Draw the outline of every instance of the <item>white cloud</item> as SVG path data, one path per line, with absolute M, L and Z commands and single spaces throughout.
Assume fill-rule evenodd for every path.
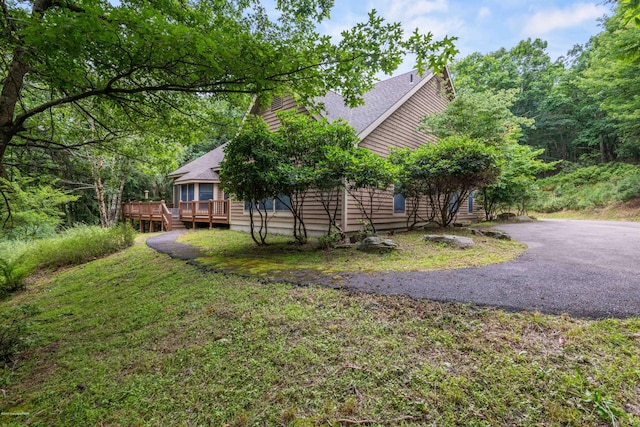
M 434 12 L 446 12 L 448 9 L 448 0 L 419 1 L 413 0 L 407 0 L 379 1 L 372 2 L 373 7 L 381 11 L 386 18 L 392 21 L 397 21 L 404 22 L 412 17 L 425 15 Z M 375 3 L 379 4 L 376 7 Z
M 526 21 L 523 30 L 523 34 L 529 36 L 537 36 L 551 32 L 558 29 L 577 27 L 586 22 L 591 22 L 600 17 L 608 11 L 605 6 L 592 3 L 576 3 L 563 9 L 553 9 L 537 12 Z
M 488 7 L 482 7 L 478 12 L 476 16 L 476 20 L 480 21 L 483 20 L 488 17 L 491 16 L 492 12 L 491 11 Z

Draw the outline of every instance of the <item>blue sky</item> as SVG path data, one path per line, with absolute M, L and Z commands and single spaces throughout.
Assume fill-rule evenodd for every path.
M 406 31 L 412 32 L 417 26 L 422 32 L 431 31 L 437 39 L 446 35 L 459 37 L 456 46 L 460 51 L 460 58 L 474 52 L 488 53 L 503 47 L 508 49 L 514 46 L 521 40 L 528 38 L 540 38 L 548 42 L 548 52 L 553 59 L 563 55 L 576 44 L 585 44 L 592 35 L 598 34 L 601 30 L 598 19 L 610 12 L 610 6 L 603 5 L 601 1 L 570 0 L 409 0 L 335 0 L 335 5 L 331 13 L 331 19 L 321 24 L 319 29 L 322 33 L 338 36 L 342 30 L 352 27 L 355 23 L 365 21 L 367 12 L 375 8 L 379 15 L 390 21 L 401 22 Z M 413 64 L 408 59 L 398 72 L 409 70 Z

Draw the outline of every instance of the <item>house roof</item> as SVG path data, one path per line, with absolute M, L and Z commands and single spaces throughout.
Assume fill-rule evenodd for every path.
M 224 144 L 185 165 L 175 171 L 170 173 L 168 176 L 175 179 L 175 183 L 182 183 L 194 181 L 203 182 L 212 181 L 210 182 L 219 181 L 219 174 L 212 169 L 217 168 L 224 157 L 224 146 L 227 144 Z
M 407 97 L 411 95 L 433 77 L 433 73 L 427 73 L 421 78 L 415 70 L 408 72 L 377 83 L 374 87 L 363 96 L 364 104 L 354 108 L 345 106 L 343 97 L 331 90 L 324 96 L 313 99 L 315 102 L 324 104 L 324 109 L 320 114 L 331 122 L 340 118 L 346 120 L 363 139 L 361 134 L 382 117 L 387 117 L 401 105 Z
M 379 82 L 363 96 L 364 104 L 354 108 L 345 106 L 343 96 L 330 90 L 325 96 L 313 99 L 317 103 L 321 103 L 325 106 L 320 115 L 331 121 L 342 119 L 346 120 L 356 131 L 359 137 L 363 139 L 403 104 L 408 99 L 423 86 L 433 78 L 434 74 L 430 72 L 420 77 L 415 69 L 406 73 Z M 213 181 L 219 181 L 219 174 L 213 169 L 217 169 L 224 156 L 224 144 L 199 158 L 170 173 L 169 177 L 174 178 L 176 183 L 182 183 L 196 181 L 202 182 Z M 256 111 L 257 106 L 254 102 L 249 111 Z

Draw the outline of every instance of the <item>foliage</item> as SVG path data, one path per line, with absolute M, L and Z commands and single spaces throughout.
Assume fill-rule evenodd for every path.
M 284 195 L 288 203 L 284 203 L 294 216 L 293 237 L 300 243 L 307 241 L 307 233 L 302 214 L 304 203 L 309 193 L 315 189 L 329 220 L 328 232 L 330 235 L 332 227 L 339 229 L 335 219 L 338 207 L 338 195 L 342 186 L 342 172 L 327 166 L 326 151 L 333 147 L 343 150 L 351 150 L 358 140 L 354 129 L 342 120 L 330 123 L 325 119 L 317 120 L 309 115 L 299 114 L 296 110 L 277 113 L 282 125 L 276 131 L 275 156 L 280 156 L 274 172 L 275 195 L 280 198 Z
M 36 269 L 55 269 L 66 266 L 82 264 L 113 253 L 133 245 L 136 233 L 128 224 L 122 224 L 116 227 L 104 228 L 96 226 L 82 226 L 71 228 L 53 237 L 27 242 L 4 242 L 0 247 L 0 257 L 11 259 L 11 254 L 22 254 L 13 261 L 19 271 L 26 271 L 30 273 Z
M 539 174 L 553 169 L 557 163 L 546 163 L 537 158 L 543 154 L 543 149 L 535 150 L 530 147 L 517 144 L 511 144 L 502 149 L 498 164 L 501 171 L 496 182 L 482 187 L 477 192 L 487 220 L 493 219 L 499 210 L 508 211 L 514 206 L 520 215 L 526 214 L 528 203 L 536 196 L 538 189 L 536 178 Z
M 182 126 L 193 116 L 188 104 L 201 102 L 208 93 L 214 101 L 222 100 L 238 105 L 246 101 L 247 93 L 267 98 L 273 93 L 289 89 L 306 99 L 325 94 L 328 89 L 339 90 L 352 106 L 360 102 L 362 94 L 371 87 L 378 72 L 390 73 L 398 67 L 405 54 L 416 53 L 419 70 L 440 69 L 457 53 L 450 37 L 437 42 L 430 33 L 405 35 L 399 23 L 387 23 L 372 10 L 366 21 L 344 31 L 339 43 L 317 33 L 316 26 L 329 17 L 333 1 L 317 0 L 277 2 L 277 19 L 272 19 L 260 1 L 170 2 L 152 3 L 137 0 L 115 3 L 80 0 L 65 3 L 37 0 L 31 3 L 5 2 L 0 22 L 4 37 L 0 46 L 2 57 L 2 84 L 0 108 L 0 165 L 4 165 L 4 155 L 11 144 L 71 148 L 94 142 L 91 138 L 66 142 L 55 123 L 64 120 L 65 111 L 74 110 L 72 117 L 83 116 L 94 117 L 94 127 L 119 134 L 116 117 L 130 125 L 146 117 L 162 118 L 168 109 L 183 113 Z
M 577 165 L 569 166 L 563 171 L 554 176 L 539 180 L 538 184 L 543 191 L 533 203 L 531 208 L 543 212 L 554 212 L 566 209 L 573 209 L 577 210 L 598 207 L 603 207 L 616 202 L 624 202 L 640 197 L 640 166 L 617 162 L 612 162 L 604 164 L 585 167 Z
M 361 216 L 361 220 L 365 232 L 376 233 L 374 214 L 380 209 L 384 196 L 388 194 L 389 187 L 397 181 L 399 171 L 397 167 L 388 160 L 364 148 L 358 147 L 346 150 L 338 147 L 331 147 L 326 151 L 327 160 L 334 170 L 343 170 L 347 193 L 355 200 Z
M 589 320 L 527 312 L 516 313 L 483 307 L 418 300 L 397 296 L 381 296 L 319 287 L 272 284 L 233 275 L 207 273 L 138 245 L 120 254 L 61 272 L 38 281 L 26 297 L 41 312 L 30 318 L 33 326 L 30 338 L 39 344 L 24 352 L 16 364 L 2 371 L 0 386 L 6 393 L 0 403 L 0 412 L 29 412 L 25 419 L 3 418 L 2 422 L 37 425 L 131 425 L 151 423 L 161 425 L 338 425 L 371 420 L 370 425 L 574 425 L 594 427 L 605 424 L 592 402 L 584 402 L 588 391 L 600 390 L 600 404 L 627 412 L 626 418 L 616 417 L 621 426 L 638 424 L 638 365 L 640 321 L 636 318 Z M 0 301 L 0 314 L 10 310 L 15 301 Z M 210 246 L 220 249 L 212 238 Z
M 422 118 L 422 123 L 419 129 L 429 135 L 433 135 L 440 139 L 456 135 L 465 135 L 470 138 L 480 141 L 490 146 L 499 147 L 516 142 L 522 137 L 522 129 L 533 126 L 534 120 L 514 115 L 510 109 L 516 99 L 516 94 L 515 90 L 480 92 L 462 89 L 443 111 L 433 113 Z
M 279 164 L 274 134 L 269 130 L 268 126 L 261 118 L 250 116 L 246 122 L 240 134 L 226 145 L 224 149 L 225 156 L 220 165 L 220 180 L 225 193 L 231 195 L 237 200 L 247 201 L 250 220 L 250 229 L 252 237 L 257 245 L 265 245 L 268 232 L 268 210 L 262 201 L 277 196 L 276 177 L 275 172 Z M 255 223 L 257 214 L 259 221 L 257 229 Z
M 15 253 L 12 258 L 0 258 L 0 298 L 8 294 L 23 290 L 26 288 L 26 279 L 31 272 L 24 262 L 25 253 L 15 256 Z
M 0 367 L 10 365 L 14 362 L 16 357 L 25 349 L 29 347 L 33 344 L 31 336 L 32 322 L 32 317 L 38 314 L 39 310 L 34 305 L 24 304 L 4 310 L 0 310 Z
M 3 219 L 3 226 L 2 233 L 5 238 L 18 239 L 34 239 L 53 235 L 58 227 L 62 222 L 64 215 L 63 209 L 65 205 L 78 198 L 54 187 L 49 183 L 40 183 L 33 179 L 17 177 L 13 182 L 0 178 L 0 185 L 6 201 L 0 208 Z
M 589 66 L 584 72 L 579 84 L 583 90 L 598 100 L 602 108 L 614 122 L 623 144 L 617 149 L 617 153 L 620 157 L 638 161 L 640 156 L 640 77 L 637 71 L 640 64 L 640 33 L 636 24 L 624 18 L 624 7 L 619 7 L 616 11 L 615 15 L 606 20 L 604 31 L 593 40 L 593 47 L 588 56 Z
M 395 152 L 391 158 L 396 159 L 400 156 L 405 157 L 404 164 L 409 166 L 410 174 L 403 176 L 404 180 L 419 181 L 419 189 L 428 197 L 430 208 L 436 211 L 434 219 L 440 226 L 446 227 L 453 221 L 460 207 L 466 200 L 472 188 L 479 187 L 492 183 L 498 177 L 497 153 L 495 149 L 487 146 L 483 143 L 465 136 L 451 136 L 440 141 L 436 144 L 423 145 L 412 152 Z
M 425 199 L 429 191 L 428 183 L 422 179 L 421 168 L 415 160 L 414 151 L 408 148 L 398 149 L 391 149 L 389 158 L 390 162 L 398 167 L 398 178 L 394 186 L 394 193 L 402 195 L 408 203 L 407 209 L 407 227 L 410 231 L 420 222 L 428 223 L 434 220 L 436 211 Z

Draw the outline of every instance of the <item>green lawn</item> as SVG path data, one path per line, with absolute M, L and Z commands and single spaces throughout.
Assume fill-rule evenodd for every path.
M 640 424 L 640 319 L 592 321 L 533 313 L 508 313 L 500 310 L 345 292 L 326 288 L 268 284 L 231 275 L 208 273 L 139 245 L 114 255 L 38 279 L 24 292 L 0 302 L 0 311 L 28 303 L 36 311 L 24 336 L 32 346 L 2 371 L 0 379 L 0 424 L 48 426 L 109 425 L 317 426 L 366 425 L 519 425 L 627 426 Z
M 448 269 L 473 267 L 509 261 L 521 254 L 527 246 L 514 241 L 497 240 L 492 238 L 474 236 L 464 229 L 417 231 L 396 234 L 388 237 L 399 243 L 399 247 L 396 251 L 385 254 L 370 254 L 359 251 L 355 247 L 327 250 L 320 249 L 316 238 L 304 245 L 291 244 L 292 237 L 273 235 L 268 238 L 269 245 L 265 247 L 257 247 L 248 233 L 217 229 L 212 230 L 197 230 L 180 236 L 178 240 L 201 248 L 208 254 L 200 262 L 220 269 L 245 274 L 261 275 L 292 270 L 312 270 L 329 274 L 339 272 L 410 271 Z M 467 249 L 452 248 L 446 245 L 422 241 L 422 235 L 438 233 L 457 234 L 473 238 L 476 244 L 475 248 Z

